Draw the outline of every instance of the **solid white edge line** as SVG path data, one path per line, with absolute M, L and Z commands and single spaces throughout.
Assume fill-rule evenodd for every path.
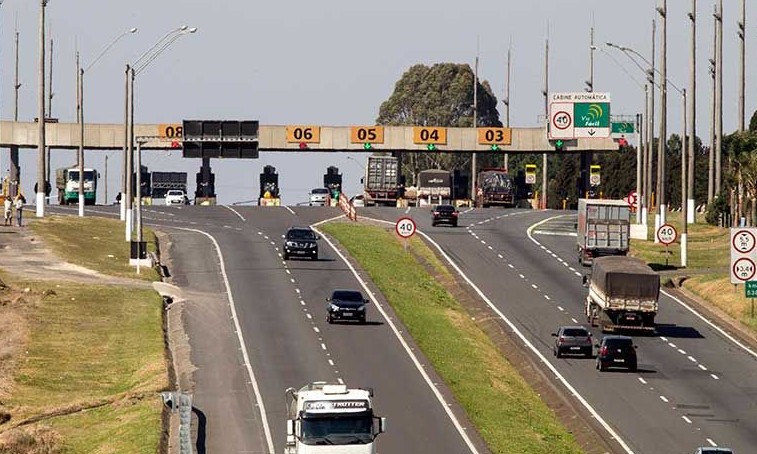
M 402 336 L 394 323 L 390 318 L 367 285 L 344 255 L 339 251 L 330 239 L 317 229 L 316 227 L 332 220 L 332 219 L 314 223 L 311 227 L 317 231 L 347 266 L 361 286 L 368 295 L 387 323 L 425 381 L 434 394 L 462 438 L 472 453 L 480 453 L 476 448 L 445 400 L 443 395 L 432 381 L 418 359 Z M 394 225 L 396 223 L 375 219 L 370 220 Z M 417 232 L 420 233 L 425 236 L 422 232 Z
M 260 390 L 251 365 L 250 357 L 247 351 L 240 324 L 237 316 L 234 299 L 232 294 L 228 277 L 225 268 L 224 258 L 219 245 L 215 238 L 211 234 L 197 229 L 173 227 L 177 229 L 199 233 L 209 238 L 213 243 L 219 258 L 220 265 L 229 304 L 231 310 L 235 328 L 245 363 L 246 368 L 252 384 L 262 421 L 265 436 L 268 447 L 269 454 L 275 454 L 275 449 L 273 443 L 269 425 L 266 416 L 266 411 Z
M 244 222 L 246 222 L 246 219 L 236 210 L 230 206 L 226 205 L 222 205 L 234 213 Z
M 289 206 L 285 205 L 284 208 L 288 210 L 292 215 L 296 215 L 296 214 Z

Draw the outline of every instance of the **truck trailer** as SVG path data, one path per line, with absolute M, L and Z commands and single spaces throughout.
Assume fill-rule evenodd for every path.
M 577 244 L 578 262 L 584 266 L 590 266 L 595 257 L 611 255 L 620 255 L 625 256 L 629 250 L 630 226 L 630 207 L 625 200 L 600 199 L 578 199 L 577 233 Z
M 396 206 L 399 195 L 400 178 L 399 163 L 397 157 L 387 156 L 372 156 L 367 157 L 366 173 L 363 180 L 366 206 L 379 205 Z
M 287 418 L 285 454 L 328 453 L 376 454 L 376 437 L 385 430 L 386 418 L 375 416 L 373 412 L 373 389 L 349 388 L 343 384 L 332 384 L 325 382 L 313 382 L 297 390 L 293 388 L 287 389 L 285 394 L 287 403 Z
M 515 207 L 517 202 L 515 197 L 518 192 L 516 187 L 514 178 L 510 175 L 506 169 L 484 169 L 478 175 L 477 181 L 476 202 L 476 206 L 485 208 L 491 206 Z
M 604 333 L 620 330 L 654 331 L 659 299 L 660 276 L 642 260 L 634 257 L 616 256 L 605 256 L 594 259 L 590 276 L 584 276 L 584 284 L 589 290 L 585 304 L 585 313 L 591 326 L 599 326 Z
M 451 203 L 452 195 L 452 172 L 439 169 L 428 169 L 418 172 L 418 186 L 417 197 L 419 200 L 425 200 L 429 205 L 438 204 Z

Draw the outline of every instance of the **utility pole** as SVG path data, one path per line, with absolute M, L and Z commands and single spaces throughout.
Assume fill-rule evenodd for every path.
M 19 148 L 18 146 L 11 146 L 10 151 L 10 178 L 11 182 L 15 182 L 15 187 L 12 187 L 10 195 L 14 196 L 20 186 Z M 18 107 L 19 89 L 21 85 L 19 82 L 19 39 L 18 24 L 16 19 L 15 44 L 15 68 L 14 91 L 14 121 L 18 122 Z
M 120 218 L 122 221 L 126 221 L 126 202 L 127 182 L 130 182 L 130 176 L 127 180 L 127 175 L 130 175 L 131 163 L 128 157 L 128 141 L 129 135 L 128 131 L 129 117 L 129 87 L 130 67 L 127 63 L 125 71 L 125 87 L 124 132 L 124 136 L 122 158 L 122 167 L 120 199 Z M 126 241 L 130 241 L 130 237 L 127 233 Z
M 46 5 L 49 0 L 40 0 L 39 27 L 39 49 L 38 56 L 39 60 L 38 75 L 38 145 L 37 182 L 36 205 L 36 217 L 44 217 L 45 209 L 45 167 L 46 163 L 45 148 L 46 144 L 45 135 L 45 51 L 45 9 Z
M 592 26 L 590 30 L 590 44 L 589 48 L 590 52 L 589 67 L 589 79 L 587 82 L 587 92 L 594 92 L 594 53 L 596 49 L 594 41 L 594 27 Z
M 474 68 L 474 89 L 473 112 L 473 129 L 477 128 L 478 92 L 477 88 L 478 84 L 478 64 L 479 58 L 478 39 L 477 42 L 477 47 Z M 472 152 L 471 171 L 471 199 L 476 200 L 477 196 L 476 189 L 477 183 L 476 179 L 477 175 L 477 152 Z M 474 201 L 473 205 L 475 205 Z
M 741 0 L 741 18 L 738 24 L 738 35 L 740 43 L 739 94 L 739 102 L 738 106 L 739 110 L 738 121 L 738 130 L 742 133 L 745 129 L 745 33 L 746 11 L 746 0 Z
M 543 96 L 544 94 L 544 109 L 545 121 L 547 121 L 549 115 L 548 106 L 549 80 L 549 30 L 547 30 L 547 38 L 545 42 L 545 60 L 544 83 Z M 547 153 L 543 153 L 542 182 L 541 209 L 547 209 L 547 190 L 548 180 L 547 176 L 548 166 Z
M 505 127 L 508 128 L 510 127 L 510 90 L 511 68 L 511 59 L 512 39 L 511 37 L 507 55 L 507 69 L 505 91 L 505 95 L 503 101 L 505 105 Z M 509 169 L 509 156 L 506 151 L 504 154 L 504 168 Z
M 717 58 L 717 7 L 714 5 L 713 14 L 713 35 L 712 57 L 709 61 L 709 70 L 711 78 L 710 128 L 708 162 L 708 193 L 707 204 L 713 203 L 715 192 L 715 168 L 716 122 L 717 108 L 716 110 L 717 94 L 716 64 Z
M 659 185 L 654 189 L 654 200 L 652 196 L 653 192 L 653 177 L 652 167 L 653 169 L 654 155 L 655 105 L 655 72 L 656 50 L 656 22 L 653 18 L 652 23 L 651 58 L 650 61 L 652 65 L 648 74 L 649 90 L 649 102 L 650 110 L 649 121 L 647 129 L 648 141 L 646 162 L 647 160 L 646 175 L 645 181 L 646 185 L 647 209 L 651 208 L 653 199 L 655 206 L 659 204 Z M 655 232 L 659 226 L 659 217 L 655 215 Z M 659 242 L 655 233 L 653 238 L 655 243 Z
M 665 192 L 666 184 L 666 171 L 665 166 L 666 156 L 667 128 L 667 40 L 667 26 L 666 21 L 667 7 L 667 0 L 662 0 L 662 6 L 657 8 L 657 10 L 661 17 L 661 34 L 660 75 L 661 81 L 660 85 L 661 89 L 660 98 L 660 129 L 658 145 L 658 181 L 657 185 L 659 202 L 658 206 L 659 222 L 656 228 L 666 223 L 666 209 L 667 211 Z
M 688 113 L 691 133 L 690 134 L 688 144 L 688 167 L 687 190 L 688 197 L 687 204 L 687 215 L 686 222 L 691 224 L 696 223 L 695 212 L 694 176 L 696 171 L 695 162 L 696 128 L 696 22 L 697 0 L 692 0 L 691 9 L 689 16 L 691 23 L 691 48 L 689 72 Z
M 50 40 L 49 61 L 48 82 L 47 89 L 48 93 L 47 110 L 46 118 L 52 118 L 52 100 L 54 95 L 53 90 L 53 48 L 54 42 L 52 38 L 52 33 L 50 32 L 51 37 Z M 48 145 L 46 148 L 46 181 L 50 183 L 51 169 L 51 149 Z
M 719 0 L 718 5 L 718 9 L 715 16 L 717 24 L 716 29 L 716 59 L 715 63 L 716 85 L 716 97 L 715 106 L 716 110 L 715 121 L 715 185 L 714 189 L 715 197 L 718 197 L 721 191 L 722 161 L 722 154 L 723 104 L 723 90 L 722 86 L 723 82 L 723 69 L 722 65 L 723 59 L 723 0 Z
M 680 153 L 681 161 L 681 188 L 682 232 L 680 241 L 681 247 L 681 267 L 687 267 L 687 257 L 688 207 L 688 201 L 687 188 L 688 184 L 687 177 L 687 131 L 687 93 L 686 88 L 682 88 L 682 94 L 683 104 L 682 109 L 683 129 L 681 139 L 681 149 Z

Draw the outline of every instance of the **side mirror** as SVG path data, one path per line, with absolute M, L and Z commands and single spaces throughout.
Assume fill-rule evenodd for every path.
M 555 333 L 551 333 L 552 338 L 553 337 L 557 337 L 557 334 Z
M 379 421 L 378 433 L 382 433 L 385 432 L 386 428 L 386 417 L 381 417 L 380 416 Z
M 287 436 L 294 436 L 295 428 L 295 421 L 293 420 L 287 420 L 286 430 L 287 432 Z
M 589 287 L 590 279 L 588 275 L 583 275 L 582 280 L 582 285 L 585 287 Z

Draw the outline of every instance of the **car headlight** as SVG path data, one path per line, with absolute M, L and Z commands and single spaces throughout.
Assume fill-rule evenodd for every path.
M 363 312 L 361 311 L 365 311 L 365 306 L 361 306 L 357 308 L 357 310 Z
M 334 311 L 338 311 L 339 309 L 340 308 L 336 305 L 332 303 L 330 303 L 329 306 L 329 310 Z
M 296 243 L 292 241 L 286 241 L 286 246 L 289 247 L 295 247 L 296 245 Z

